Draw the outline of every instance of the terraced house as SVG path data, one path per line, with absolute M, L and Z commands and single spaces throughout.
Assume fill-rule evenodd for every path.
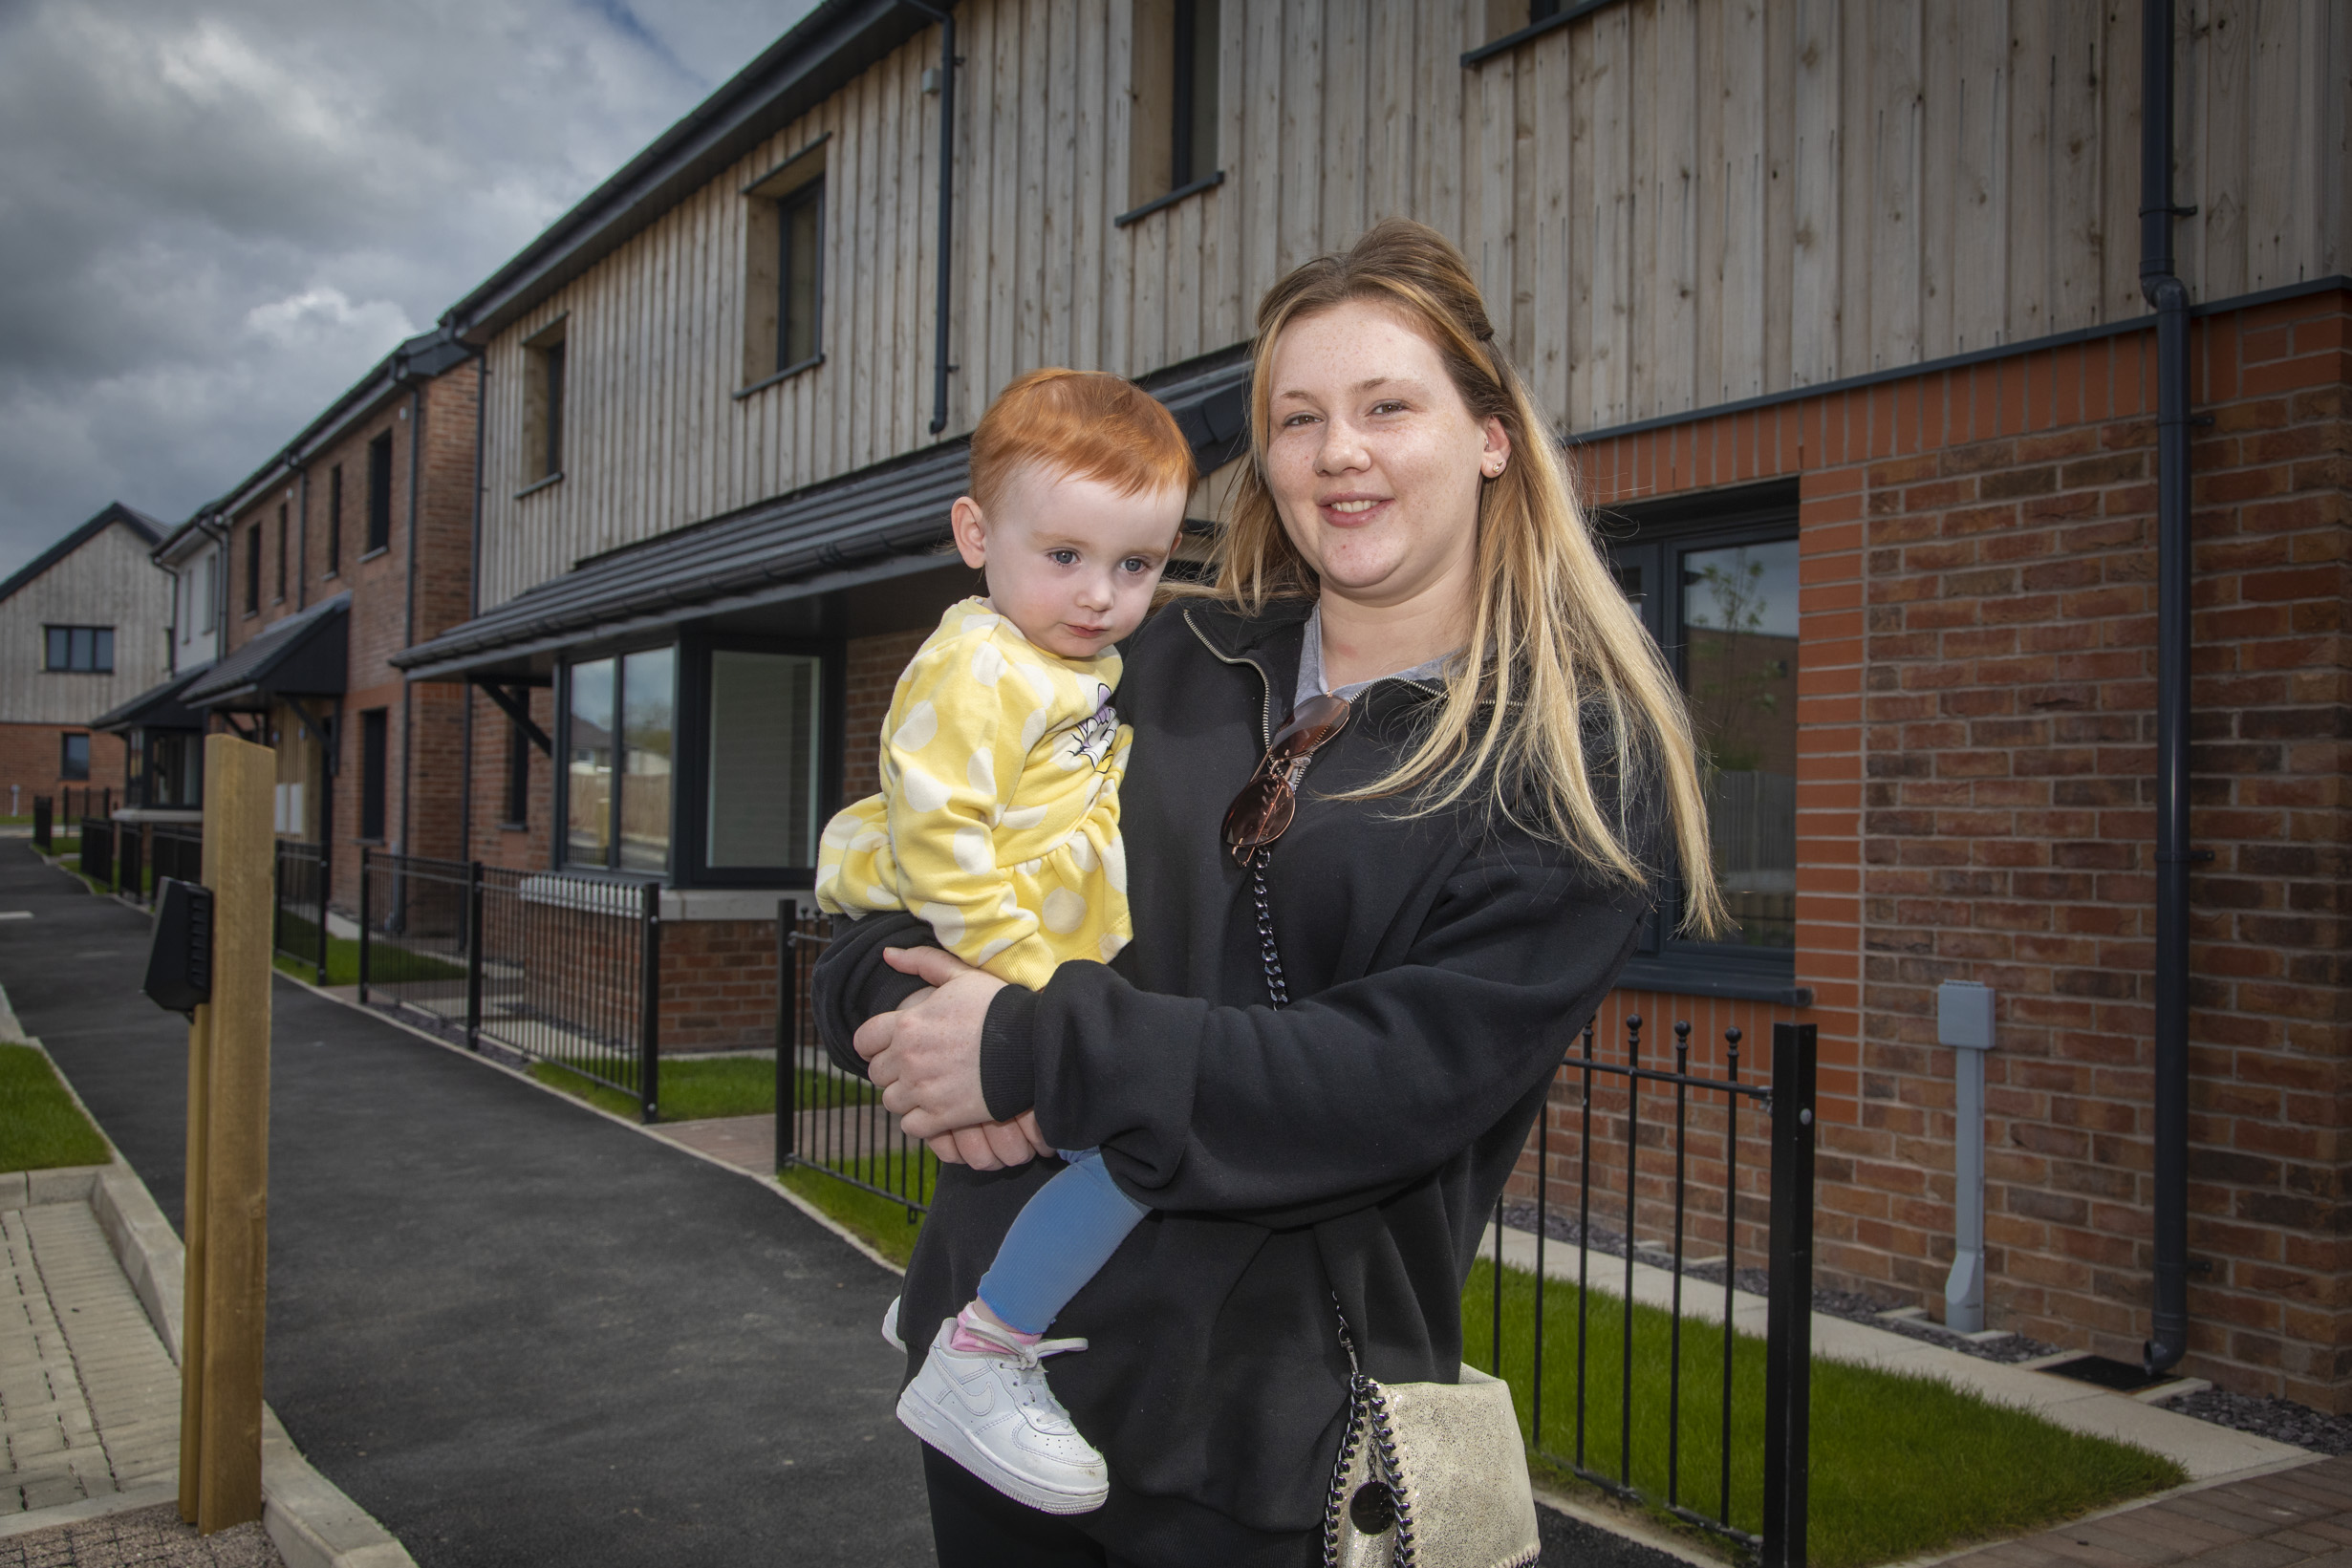
M 902 659 L 971 576 L 940 551 L 974 419 L 1013 375 L 1053 363 L 1135 376 L 1174 407 L 1210 474 L 1191 510 L 1206 533 L 1242 443 L 1251 309 L 1284 270 L 1395 213 L 1436 225 L 1474 261 L 1504 338 L 1574 453 L 1630 594 L 1684 680 L 1710 757 L 1718 858 L 1740 921 L 1729 942 L 1679 938 L 1672 894 L 1601 1022 L 1689 1020 L 1695 1061 L 1791 1018 L 1820 1026 L 1823 1110 L 1820 1258 L 1825 1280 L 1938 1304 L 1953 1255 L 1953 1052 L 1937 1044 L 1932 988 L 1949 978 L 1993 985 L 1984 1267 L 1991 1321 L 2124 1358 L 2186 1330 L 2187 1368 L 2231 1385 L 2352 1408 L 2352 1260 L 2347 1246 L 2346 605 L 2352 23 L 2323 0 L 2276 5 L 1640 0 L 1514 7 L 1500 0 L 966 0 L 952 19 L 893 0 L 830 0 L 452 310 L 444 329 L 482 358 L 481 482 L 468 615 L 394 657 L 420 692 L 462 692 L 468 760 L 461 857 L 659 882 L 670 990 L 671 1045 L 767 1039 L 775 900 L 809 888 L 816 829 L 844 796 L 872 787 L 878 720 Z

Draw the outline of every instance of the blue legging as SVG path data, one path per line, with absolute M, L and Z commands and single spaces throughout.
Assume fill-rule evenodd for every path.
M 1044 1334 L 1068 1302 L 1104 1264 L 1148 1210 L 1120 1190 L 1104 1168 L 1098 1149 L 1060 1151 L 1067 1165 L 1026 1202 L 1010 1228 L 979 1288 L 981 1300 L 1005 1323 L 1025 1334 Z

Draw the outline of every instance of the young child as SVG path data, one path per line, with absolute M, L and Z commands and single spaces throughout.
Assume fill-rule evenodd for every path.
M 1109 960 L 1131 937 L 1116 794 L 1132 736 L 1111 706 L 1122 662 L 1112 645 L 1141 624 L 1178 534 L 1195 469 L 1189 447 L 1169 412 L 1148 394 L 1111 375 L 1041 369 L 1011 383 L 982 419 L 971 442 L 971 493 L 955 502 L 951 528 L 964 562 L 984 571 L 988 596 L 953 605 L 901 675 L 883 728 L 881 792 L 843 810 L 824 831 L 816 891 L 822 908 L 848 915 L 903 908 L 927 921 L 946 949 L 1008 982 L 1041 988 L 1065 959 Z M 1077 1514 L 1100 1507 L 1108 1496 L 1108 1468 L 1047 1387 L 1038 1358 L 1086 1345 L 1043 1334 L 1147 1211 L 1114 1185 L 1095 1149 L 1061 1151 L 1067 1164 L 1017 1215 L 973 1302 L 940 1328 L 896 1408 L 903 1425 L 998 1490 L 1046 1513 Z

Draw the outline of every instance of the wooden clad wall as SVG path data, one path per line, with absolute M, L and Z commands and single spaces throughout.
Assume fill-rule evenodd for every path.
M 1060 362 L 1138 376 L 1245 340 L 1255 298 L 1285 269 L 1393 213 L 1423 218 L 1458 240 L 1484 281 L 1500 330 L 1564 428 L 1602 428 L 2137 315 L 2138 5 L 2112 0 L 1624 0 L 1465 71 L 1457 56 L 1485 39 L 1486 0 L 1224 0 L 1219 90 L 1221 186 L 1124 227 L 1131 0 L 964 0 L 959 116 L 950 433 L 966 430 L 990 395 L 1022 370 Z M 935 34 L 901 48 L 548 300 L 491 345 L 482 605 L 486 609 L 593 554 L 929 444 L 938 98 L 919 90 Z M 2332 0 L 2189 0 L 2180 31 L 2177 199 L 2201 210 L 2175 231 L 2193 297 L 2210 300 L 2352 269 L 2343 218 L 2352 168 L 2352 17 Z M 827 139 L 825 364 L 742 398 L 744 188 L 820 138 Z M 567 324 L 567 479 L 525 497 L 523 341 L 562 316 Z
M 0 721 L 81 725 L 161 682 L 167 673 L 168 631 L 172 606 L 172 578 L 149 559 L 150 543 L 119 522 L 101 530 L 0 605 Z M 114 674 L 47 672 L 45 625 L 111 626 L 114 630 Z

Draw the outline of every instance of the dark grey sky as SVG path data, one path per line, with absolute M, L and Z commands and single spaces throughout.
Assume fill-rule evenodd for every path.
M 428 328 L 450 303 L 800 18 L 811 1 L 673 0 L 637 11 L 619 0 L 0 0 L 0 576 L 114 499 L 175 523 L 248 473 L 402 337 Z

